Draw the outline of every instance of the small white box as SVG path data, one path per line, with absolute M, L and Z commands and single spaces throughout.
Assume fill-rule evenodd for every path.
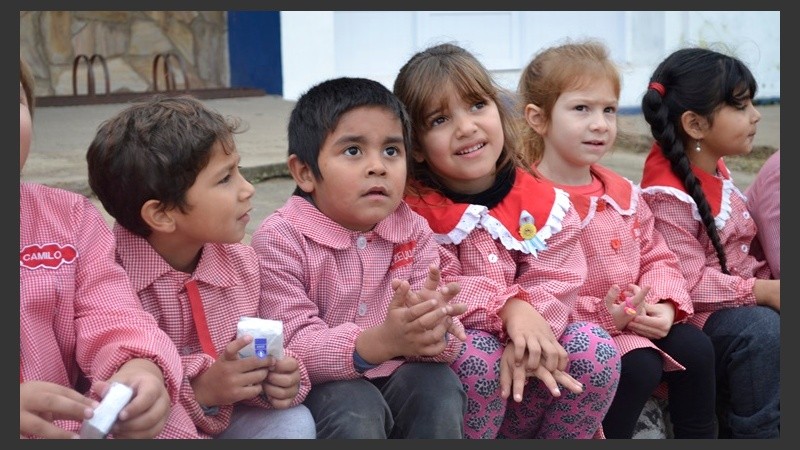
M 269 355 L 273 356 L 278 359 L 282 359 L 284 355 L 283 340 L 283 326 L 282 321 L 276 320 L 264 319 L 253 317 L 241 317 L 237 324 L 237 338 L 246 335 L 250 335 L 255 339 L 250 344 L 239 351 L 239 357 L 244 358 L 249 357 L 254 355 L 260 358 L 265 358 Z

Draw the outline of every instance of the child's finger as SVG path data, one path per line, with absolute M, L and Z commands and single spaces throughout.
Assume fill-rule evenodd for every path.
M 253 336 L 245 334 L 239 337 L 228 343 L 222 353 L 220 354 L 218 359 L 228 361 L 234 361 L 239 359 L 239 351 L 245 348 L 249 344 L 253 341 Z
M 453 300 L 453 299 L 460 291 L 460 284 L 456 282 L 450 282 L 440 289 L 443 299 L 447 303 Z
M 612 309 L 619 297 L 621 291 L 619 286 L 617 284 L 613 284 L 610 288 L 604 299 L 605 303 L 609 310 L 613 310 Z
M 424 330 L 432 330 L 439 324 L 446 315 L 445 308 L 437 307 L 438 303 L 436 299 L 431 299 L 412 306 L 407 308 L 407 318 L 408 322 L 417 322 Z
M 408 281 L 402 280 L 392 279 L 392 288 L 394 289 L 394 293 L 391 300 L 389 305 L 389 309 L 400 308 L 406 306 L 406 299 L 408 294 L 410 290 L 410 285 Z
M 532 371 L 528 371 L 529 373 L 540 380 L 546 387 L 553 397 L 560 397 L 561 393 L 557 383 L 552 373 L 545 368 L 541 364 L 538 368 Z
M 441 280 L 441 273 L 438 267 L 432 264 L 428 267 L 428 275 L 425 280 L 423 284 L 422 288 L 431 291 L 436 291 L 439 287 Z
M 553 372 L 553 376 L 556 381 L 566 389 L 573 393 L 578 394 L 582 393 L 584 389 L 582 383 L 574 379 L 569 373 L 558 370 Z

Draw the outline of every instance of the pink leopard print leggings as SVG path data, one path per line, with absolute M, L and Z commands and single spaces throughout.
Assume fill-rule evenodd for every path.
M 577 322 L 569 325 L 559 340 L 569 355 L 568 371 L 572 377 L 585 385 L 583 394 L 574 394 L 563 388 L 561 397 L 553 397 L 540 381 L 532 377 L 524 390 L 522 402 L 518 403 L 511 399 L 504 401 L 500 396 L 499 369 L 503 346 L 493 334 L 475 330 L 467 330 L 467 339 L 458 358 L 450 365 L 461 380 L 467 395 L 467 411 L 465 417 L 465 436 L 471 439 L 492 439 L 496 438 L 519 439 L 537 438 L 546 439 L 586 439 L 602 435 L 601 422 L 613 399 L 618 383 L 620 371 L 620 354 L 611 337 L 601 326 L 591 323 Z

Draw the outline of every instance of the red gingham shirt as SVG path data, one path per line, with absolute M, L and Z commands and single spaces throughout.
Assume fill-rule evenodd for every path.
M 205 244 L 194 274 L 190 274 L 173 269 L 152 247 L 146 240 L 115 223 L 113 229 L 117 242 L 117 257 L 126 270 L 145 310 L 153 315 L 161 328 L 168 334 L 180 352 L 185 375 L 180 393 L 180 400 L 200 430 L 210 437 L 223 431 L 229 426 L 233 405 L 221 405 L 218 414 L 206 416 L 195 398 L 190 381 L 210 367 L 216 359 L 203 352 L 195 325 L 185 283 L 191 279 L 196 281 L 205 312 L 209 333 L 217 354 L 221 353 L 227 344 L 236 338 L 237 322 L 241 316 L 257 317 L 259 313 L 260 277 L 258 261 L 254 249 L 244 244 Z M 299 362 L 301 376 L 300 389 L 291 405 L 301 404 L 310 389 L 310 382 L 304 366 Z M 267 408 L 273 408 L 262 396 L 241 403 Z M 274 318 L 270 314 L 259 317 Z M 295 356 L 287 350 L 288 355 Z
M 765 262 L 756 260 L 750 253 L 750 246 L 756 234 L 756 226 L 746 207 L 745 198 L 734 184 L 722 160 L 718 164 L 720 175 L 712 176 L 694 168 L 695 174 L 702 179 L 703 188 L 711 202 L 720 239 L 725 250 L 729 275 L 722 273 L 717 255 L 702 223 L 695 203 L 682 186 L 682 182 L 668 170 L 664 170 L 665 159 L 655 146 L 646 160 L 642 182 L 643 196 L 655 215 L 655 226 L 662 234 L 671 249 L 678 257 L 680 267 L 687 281 L 695 312 L 690 322 L 701 328 L 711 313 L 720 309 L 757 304 L 753 290 L 756 278 L 770 278 L 770 271 Z
M 560 336 L 570 321 L 579 288 L 585 281 L 586 267 L 578 242 L 580 228 L 577 214 L 569 204 L 568 196 L 548 182 L 517 168 L 514 184 L 511 190 L 499 204 L 490 209 L 485 206 L 455 203 L 438 192 L 430 192 L 421 197 L 408 196 L 406 200 L 414 210 L 426 218 L 446 253 L 457 260 L 457 270 L 444 273 L 446 280 L 456 280 L 462 285 L 459 296 L 470 307 L 461 319 L 466 327 L 491 332 L 503 339 L 508 336 L 498 315 L 508 298 L 515 297 L 528 302 L 547 320 L 556 336 Z M 533 238 L 525 239 L 521 234 L 523 211 L 529 216 L 536 237 L 542 241 L 544 248 L 528 247 Z
M 780 151 L 777 151 L 766 160 L 755 179 L 745 192 L 747 199 L 747 206 L 758 229 L 758 239 L 754 240 L 751 253 L 759 259 L 765 259 L 769 265 L 774 279 L 780 279 Z
M 114 239 L 103 217 L 87 198 L 71 192 L 30 183 L 20 183 L 20 375 L 22 380 L 43 380 L 74 388 L 83 372 L 89 381 L 109 379 L 125 362 L 133 358 L 146 358 L 156 363 L 163 370 L 166 386 L 174 403 L 177 399 L 182 377 L 180 358 L 168 336 L 160 330 L 150 314 L 143 310 L 124 271 L 114 260 Z M 193 425 L 183 409 L 173 407 L 169 423 L 158 437 L 169 438 L 197 437 Z M 59 420 L 56 425 L 75 432 L 81 427 L 79 422 Z
M 285 344 L 294 351 L 306 365 L 312 384 L 336 380 L 388 376 L 406 360 L 402 359 L 389 360 L 361 374 L 355 370 L 353 358 L 356 338 L 363 330 L 383 323 L 392 295 L 391 278 L 407 279 L 413 290 L 418 290 L 426 278 L 430 264 L 439 264 L 438 247 L 426 222 L 403 203 L 390 215 L 368 232 L 359 232 L 346 229 L 331 220 L 305 199 L 292 195 L 285 204 L 262 222 L 252 236 L 251 243 L 260 257 L 264 292 L 261 307 L 275 318 L 284 320 Z M 456 358 L 462 343 L 451 336 L 446 350 L 436 357 L 414 359 L 450 363 Z
M 592 165 L 591 171 L 601 192 L 596 195 L 589 195 L 579 192 L 582 187 L 560 186 L 568 190 L 581 218 L 582 233 L 580 239 L 588 264 L 587 282 L 580 288 L 580 298 L 575 314 L 576 318 L 593 321 L 602 325 L 608 330 L 623 354 L 635 349 L 648 347 L 658 350 L 664 359 L 664 371 L 680 370 L 684 367 L 653 344 L 651 340 L 626 330 L 617 329 L 605 303 L 605 297 L 612 284 L 618 284 L 622 290 L 629 284 L 651 287 L 645 301 L 652 304 L 668 300 L 675 308 L 675 323 L 684 322 L 693 312 L 692 303 L 676 257 L 655 227 L 653 214 L 642 198 L 641 193 L 629 180 L 600 165 Z

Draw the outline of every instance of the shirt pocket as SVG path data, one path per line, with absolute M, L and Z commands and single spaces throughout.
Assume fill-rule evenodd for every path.
M 63 264 L 55 269 L 43 268 L 29 269 L 24 267 L 20 267 L 20 314 L 25 316 L 24 310 L 31 317 L 49 315 L 55 317 L 59 315 L 58 309 L 68 308 L 69 314 L 73 314 L 76 288 L 76 273 L 74 264 Z

